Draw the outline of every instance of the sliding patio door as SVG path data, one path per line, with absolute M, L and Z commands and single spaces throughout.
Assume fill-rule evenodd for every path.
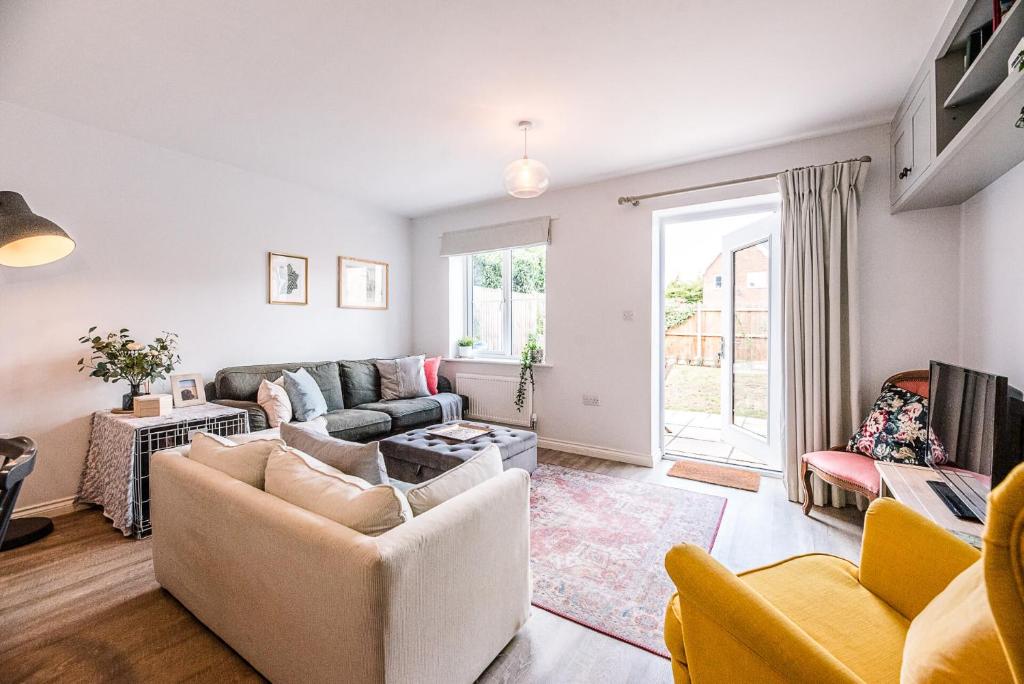
M 779 214 L 775 212 L 751 224 L 724 236 L 722 242 L 723 283 L 724 287 L 721 328 L 723 332 L 722 351 L 722 441 L 776 469 L 781 466 L 779 442 L 780 425 L 779 412 L 782 403 L 780 334 L 781 328 L 779 249 Z

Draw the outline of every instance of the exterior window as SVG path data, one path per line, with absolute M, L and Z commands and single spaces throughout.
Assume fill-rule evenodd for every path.
M 722 285 L 722 276 L 717 274 L 714 278 L 714 287 L 717 289 L 721 289 Z
M 477 340 L 477 355 L 518 358 L 529 336 L 535 335 L 542 346 L 545 326 L 546 293 L 546 246 L 535 246 L 472 254 L 467 259 L 467 299 L 466 324 L 467 334 Z

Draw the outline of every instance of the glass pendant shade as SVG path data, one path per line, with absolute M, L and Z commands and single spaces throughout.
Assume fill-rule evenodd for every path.
M 547 167 L 542 162 L 524 157 L 507 164 L 504 173 L 504 186 L 509 195 L 518 198 L 532 198 L 543 194 L 548 188 L 550 181 L 550 175 Z
M 33 213 L 22 196 L 18 193 L 10 191 L 0 191 L 0 265 L 14 267 L 27 267 L 45 264 L 58 260 L 70 254 L 75 249 L 75 243 L 64 230 L 52 222 Z

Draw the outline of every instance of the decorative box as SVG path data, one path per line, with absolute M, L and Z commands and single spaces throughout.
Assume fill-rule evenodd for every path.
M 170 394 L 152 394 L 134 397 L 133 410 L 134 416 L 140 418 L 165 416 L 171 414 L 173 406 L 172 397 Z

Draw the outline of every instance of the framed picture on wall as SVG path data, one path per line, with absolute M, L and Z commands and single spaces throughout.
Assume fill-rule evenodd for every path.
M 206 402 L 204 382 L 201 374 L 175 374 L 170 377 L 174 408 L 178 408 L 202 404 Z
M 308 304 L 308 259 L 304 257 L 270 252 L 268 256 L 268 303 L 275 304 L 293 304 L 304 305 Z
M 389 305 L 389 268 L 388 263 L 342 256 L 339 259 L 338 289 L 339 307 L 344 308 L 375 309 L 387 309 Z

